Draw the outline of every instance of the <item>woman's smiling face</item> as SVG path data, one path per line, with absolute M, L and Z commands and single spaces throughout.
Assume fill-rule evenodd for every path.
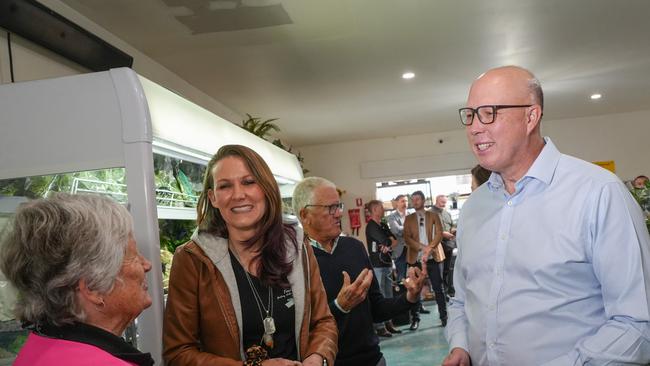
M 228 156 L 217 162 L 213 170 L 214 187 L 207 193 L 213 207 L 218 209 L 226 224 L 229 235 L 244 239 L 252 237 L 258 228 L 266 211 L 266 198 L 262 189 L 246 165 L 243 159 L 235 156 Z

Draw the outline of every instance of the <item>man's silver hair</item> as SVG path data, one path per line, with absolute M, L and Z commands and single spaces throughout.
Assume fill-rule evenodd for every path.
M 105 295 L 112 290 L 122 265 L 132 227 L 132 219 L 126 208 L 109 198 L 95 195 L 74 195 L 63 193 L 56 193 L 49 198 L 32 200 L 21 205 L 16 212 L 12 226 L 4 237 L 0 257 L 0 268 L 19 293 L 15 311 L 18 319 L 24 322 L 48 322 L 55 325 L 68 324 L 74 321 L 84 321 L 86 316 L 77 299 L 78 282 L 84 278 L 89 289 Z
M 336 189 L 336 185 L 327 179 L 320 177 L 309 177 L 302 180 L 294 189 L 292 201 L 292 206 L 295 214 L 301 221 L 300 212 L 305 206 L 313 203 L 313 191 L 319 187 L 324 186 Z

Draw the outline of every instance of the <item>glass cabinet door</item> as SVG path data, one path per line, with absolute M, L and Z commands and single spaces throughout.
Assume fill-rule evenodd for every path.
M 207 162 L 190 161 L 164 154 L 154 153 L 154 169 L 160 243 L 164 298 L 165 302 L 173 254 L 177 247 L 187 242 L 196 228 L 196 209 L 199 196 L 202 190 L 204 176 Z

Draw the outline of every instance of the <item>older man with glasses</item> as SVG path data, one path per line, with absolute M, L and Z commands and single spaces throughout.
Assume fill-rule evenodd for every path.
M 471 86 L 466 106 L 459 111 L 471 149 L 482 167 L 493 171 L 487 182 L 476 189 L 463 206 L 458 223 L 457 239 L 458 253 L 454 281 L 457 296 L 450 301 L 450 318 L 446 333 L 452 351 L 444 361 L 443 366 L 478 365 L 646 365 L 650 362 L 650 240 L 640 209 L 618 177 L 594 164 L 560 153 L 549 138 L 543 138 L 540 128 L 544 101 L 541 85 L 531 72 L 520 67 L 508 66 L 490 70 L 479 77 Z
M 336 359 L 335 366 L 358 365 L 386 365 L 385 359 L 380 351 L 378 338 L 374 331 L 373 323 L 382 322 L 410 309 L 416 305 L 425 276 L 418 270 L 411 270 L 405 283 L 407 294 L 387 300 L 382 296 L 363 243 L 351 237 L 341 236 L 340 220 L 342 215 L 342 205 L 335 185 L 326 179 L 318 177 L 309 177 L 300 182 L 295 188 L 292 205 L 303 226 L 305 235 L 305 244 L 313 246 L 328 299 L 330 309 L 337 322 L 339 333 L 339 352 Z

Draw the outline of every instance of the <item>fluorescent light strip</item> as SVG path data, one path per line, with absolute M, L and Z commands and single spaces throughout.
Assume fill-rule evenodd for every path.
M 202 165 L 206 165 L 211 158 L 212 157 L 204 153 L 180 146 L 176 144 L 158 139 L 154 138 L 152 143 L 154 152 L 159 154 L 173 157 L 178 159 L 185 160 L 196 163 Z
M 296 157 L 292 154 L 246 131 L 239 126 L 232 123 L 164 88 L 144 78 L 139 77 L 148 103 L 152 124 L 153 136 L 161 142 L 174 144 L 169 150 L 183 153 L 206 161 L 222 146 L 228 144 L 241 144 L 255 150 L 266 161 L 274 175 L 298 181 L 303 178 L 301 167 Z

